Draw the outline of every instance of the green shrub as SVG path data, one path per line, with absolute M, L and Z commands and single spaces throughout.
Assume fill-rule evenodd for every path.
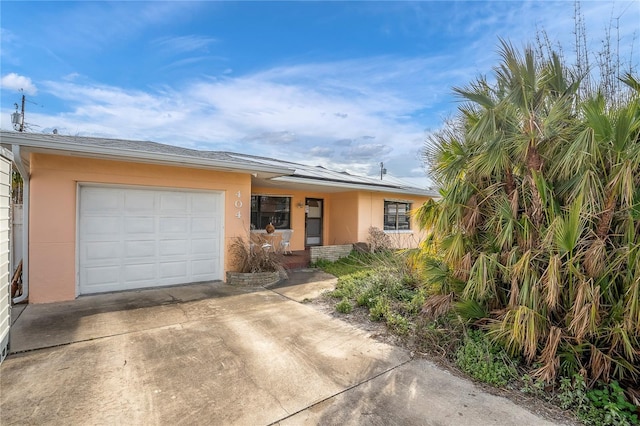
M 555 402 L 563 409 L 573 411 L 584 424 L 601 426 L 616 425 L 628 426 L 638 424 L 637 407 L 627 401 L 623 390 L 616 380 L 607 385 L 599 382 L 599 387 L 589 390 L 583 377 L 579 374 L 574 374 L 573 378 L 563 377 L 559 380 L 560 385 L 555 396 L 545 392 L 545 382 L 539 379 L 535 380 L 527 374 L 522 377 L 524 383 L 522 391 Z
M 358 295 L 356 299 L 356 302 L 358 306 L 364 306 L 368 308 L 370 308 L 374 305 L 376 300 L 376 296 L 375 292 L 369 289 Z
M 375 301 L 369 310 L 369 318 L 373 321 L 381 321 L 387 317 L 391 310 L 390 303 L 386 298 L 382 297 L 376 297 Z
M 418 315 L 421 311 L 426 299 L 426 293 L 424 289 L 420 289 L 414 293 L 410 301 L 407 305 L 407 312 L 412 315 Z
M 491 342 L 483 332 L 475 330 L 470 330 L 465 336 L 462 344 L 456 352 L 456 364 L 465 372 L 477 380 L 497 386 L 505 386 L 511 378 L 515 377 L 516 372 L 511 361 L 503 348 Z
M 373 262 L 372 255 L 365 253 L 360 253 L 352 251 L 348 257 L 342 258 L 334 262 L 323 259 L 317 260 L 312 266 L 316 267 L 339 278 L 348 275 L 361 271 L 371 269 Z
M 544 381 L 539 379 L 535 379 L 528 374 L 522 376 L 523 385 L 520 390 L 521 392 L 539 397 L 543 397 L 547 394 L 545 390 L 546 385 Z
M 572 409 L 577 412 L 588 411 L 590 403 L 587 393 L 587 387 L 583 377 L 579 374 L 575 374 L 573 380 L 564 376 L 560 380 L 560 384 L 558 396 L 559 406 L 564 409 Z
M 586 424 L 602 426 L 614 425 L 627 426 L 640 424 L 639 423 L 636 405 L 627 402 L 623 389 L 619 386 L 618 382 L 614 380 L 600 388 L 592 389 L 586 393 L 591 403 L 586 407 L 577 411 L 578 418 Z
M 345 298 L 354 299 L 368 287 L 368 283 L 373 272 L 369 270 L 363 270 L 339 278 L 335 290 L 330 293 L 331 296 L 337 298 Z
M 395 312 L 391 312 L 386 315 L 385 319 L 387 326 L 395 332 L 400 335 L 407 335 L 411 329 L 410 321 L 405 317 Z
M 416 315 L 420 312 L 425 296 L 418 288 L 416 279 L 412 276 L 408 267 L 406 255 L 386 252 L 382 253 L 352 253 L 349 257 L 332 263 L 324 261 L 320 261 L 316 264 L 326 271 L 337 275 L 348 270 L 350 272 L 339 276 L 336 288 L 330 295 L 341 300 L 335 307 L 340 312 L 350 312 L 355 304 L 369 308 L 369 318 L 373 321 L 385 321 L 389 329 L 400 335 L 407 335 L 411 329 L 411 321 L 407 316 Z
M 344 299 L 338 303 L 335 307 L 336 311 L 340 312 L 341 313 L 346 314 L 350 313 L 353 309 L 352 303 L 347 300 L 348 299 Z

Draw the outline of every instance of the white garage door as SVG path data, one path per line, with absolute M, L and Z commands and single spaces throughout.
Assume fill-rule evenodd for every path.
M 188 283 L 222 279 L 222 227 L 223 209 L 222 194 L 173 190 L 161 190 L 113 187 L 81 186 L 79 200 L 79 293 L 85 294 Z

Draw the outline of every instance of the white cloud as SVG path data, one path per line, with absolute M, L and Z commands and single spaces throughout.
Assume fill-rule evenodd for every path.
M 351 148 L 347 151 L 349 158 L 357 160 L 368 160 L 375 161 L 385 156 L 392 151 L 392 148 L 386 145 L 380 144 L 363 144 Z
M 189 35 L 187 36 L 163 37 L 153 40 L 152 44 L 173 54 L 189 52 L 202 50 L 207 51 L 208 46 L 216 42 L 216 39 L 209 37 L 194 35 Z
M 139 90 L 89 83 L 83 78 L 68 78 L 39 84 L 40 91 L 59 98 L 67 105 L 67 111 L 54 115 L 31 113 L 29 119 L 44 129 L 57 128 L 63 133 L 144 139 L 202 149 L 236 151 L 273 157 L 375 176 L 379 171 L 379 162 L 383 160 L 390 174 L 417 182 L 424 180 L 418 153 L 423 147 L 426 128 L 438 128 L 457 106 L 451 96 L 451 86 L 466 84 L 479 74 L 488 74 L 499 59 L 496 53 L 499 35 L 507 38 L 517 47 L 534 40 L 536 26 L 547 30 L 552 40 L 560 38 L 567 52 L 571 51 L 572 4 L 562 3 L 523 2 L 516 7 L 513 3 L 488 2 L 463 4 L 454 2 L 446 5 L 457 10 L 447 26 L 421 25 L 420 30 L 432 31 L 433 43 L 440 41 L 432 26 L 460 37 L 446 50 L 431 50 L 432 56 L 403 57 L 390 55 L 321 62 L 284 63 L 246 75 L 229 67 L 215 78 L 203 77 L 176 85 Z M 120 22 L 102 33 L 90 34 L 104 22 L 102 15 L 91 18 L 64 38 L 71 37 L 74 43 L 103 45 L 112 40 L 124 40 L 126 35 L 170 20 L 175 10 L 168 4 L 151 3 L 145 6 L 142 21 L 136 23 L 124 15 L 130 10 L 120 4 L 93 4 L 78 6 L 86 16 L 86 9 L 109 12 L 110 21 Z M 166 66 L 173 68 L 204 60 L 207 49 L 217 40 L 211 37 L 189 35 L 156 39 L 152 46 L 172 54 L 188 53 Z M 589 30 L 601 35 L 602 15 L 611 16 L 611 3 L 586 2 L 582 4 Z M 615 3 L 614 18 L 623 13 L 621 20 L 638 18 L 638 7 L 627 3 Z M 430 2 L 406 5 L 416 9 L 416 19 L 434 20 L 433 8 L 439 7 Z M 627 38 L 631 26 L 626 25 L 622 34 Z M 536 17 L 523 24 L 522 16 Z M 2 112 L 3 128 L 9 115 Z M 591 41 L 597 49 L 599 40 Z M 401 30 L 394 26 L 390 32 Z
M 73 81 L 74 81 L 81 77 L 81 76 L 79 73 L 75 72 L 71 73 L 70 73 L 62 77 L 63 80 L 72 82 Z
M 430 66 L 429 61 L 407 61 L 397 57 L 392 66 L 383 67 L 388 58 L 368 58 L 344 62 L 282 67 L 249 75 L 198 80 L 179 88 L 166 86 L 150 90 L 128 90 L 118 87 L 89 83 L 82 79 L 65 78 L 41 83 L 41 90 L 62 100 L 69 106 L 68 110 L 53 116 L 36 113 L 30 114 L 30 121 L 44 129 L 57 128 L 62 133 L 151 140 L 201 149 L 236 151 L 268 156 L 359 173 L 369 173 L 379 162 L 394 157 L 411 158 L 411 169 L 420 166 L 413 160 L 421 147 L 423 136 L 422 126 L 403 119 L 421 107 L 420 94 L 433 89 L 423 84 L 409 94 L 404 92 L 395 79 L 417 79 L 418 69 Z M 366 82 L 352 73 L 357 70 L 367 72 Z M 399 167 L 396 174 L 403 176 L 409 168 Z M 401 70 L 405 64 L 414 64 L 406 68 L 408 75 L 403 76 Z
M 13 90 L 18 91 L 23 90 L 25 94 L 31 95 L 35 95 L 37 93 L 37 89 L 35 85 L 29 77 L 22 76 L 15 73 L 10 73 L 5 75 L 4 75 L 0 81 L 0 86 L 2 86 L 2 89 L 9 90 Z

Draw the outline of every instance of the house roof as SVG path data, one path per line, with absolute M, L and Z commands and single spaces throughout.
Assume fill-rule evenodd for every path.
M 363 190 L 435 197 L 440 197 L 437 192 L 429 189 L 417 188 L 399 179 L 388 176 L 383 180 L 357 175 L 344 171 L 336 171 L 320 166 L 312 166 L 280 160 L 269 158 L 237 153 L 227 153 L 232 157 L 241 158 L 274 166 L 279 166 L 295 169 L 292 174 L 276 177 L 259 183 L 267 187 L 291 187 L 295 185 L 299 187 L 314 185 L 325 191 L 348 190 Z
M 148 141 L 142 141 L 48 134 L 23 133 L 0 131 L 0 143 L 5 146 L 12 145 L 20 146 L 22 151 L 26 153 L 31 152 L 99 158 L 167 165 L 180 165 L 180 166 L 259 174 L 266 178 L 293 173 L 293 169 L 263 164 L 247 160 L 233 158 L 228 153 L 216 151 L 202 151 Z
M 0 142 L 4 147 L 18 146 L 22 155 L 33 152 L 107 159 L 189 167 L 248 173 L 252 174 L 253 184 L 267 187 L 296 188 L 315 186 L 317 190 L 328 191 L 363 190 L 425 196 L 438 196 L 435 191 L 414 187 L 397 179 L 380 180 L 332 170 L 319 166 L 311 166 L 270 158 L 230 152 L 196 150 L 148 141 L 141 141 L 47 134 L 24 133 L 0 131 Z M 23 161 L 28 163 L 28 156 L 23 155 Z

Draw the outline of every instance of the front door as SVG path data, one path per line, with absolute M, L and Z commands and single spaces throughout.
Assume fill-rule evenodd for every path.
M 307 198 L 305 204 L 306 217 L 305 226 L 305 246 L 322 246 L 323 212 L 323 199 Z

